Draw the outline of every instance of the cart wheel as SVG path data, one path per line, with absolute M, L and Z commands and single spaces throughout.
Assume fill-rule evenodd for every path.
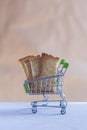
M 37 101 L 35 101 L 31 103 L 32 107 L 32 113 L 36 113 L 37 111 Z
M 37 107 L 33 107 L 32 109 L 32 113 L 37 113 Z
M 65 109 L 61 109 L 61 113 L 62 115 L 66 114 L 66 109 L 64 108 Z

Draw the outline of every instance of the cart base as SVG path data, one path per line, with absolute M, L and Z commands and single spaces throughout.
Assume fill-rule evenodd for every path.
M 31 102 L 32 109 L 32 113 L 37 113 L 37 107 L 51 107 L 60 108 L 61 109 L 60 112 L 62 115 L 66 114 L 67 101 L 65 100 L 56 100 L 58 101 L 50 100 L 51 101 L 45 100 L 41 100 L 43 101 L 35 101 Z M 57 103 L 56 105 L 54 104 Z M 50 105 L 50 103 L 51 103 L 51 104 Z M 53 105 L 52 106 L 52 104 L 53 104 Z

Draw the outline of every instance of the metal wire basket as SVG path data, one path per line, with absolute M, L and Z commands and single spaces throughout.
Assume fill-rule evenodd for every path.
M 32 113 L 36 113 L 37 111 L 37 107 L 56 107 L 61 108 L 60 112 L 62 113 L 60 114 L 64 114 L 66 113 L 67 101 L 66 97 L 63 90 L 64 85 L 63 80 L 64 82 L 64 77 L 67 69 L 69 65 L 68 61 L 67 63 L 64 59 L 62 59 L 59 64 L 59 65 L 57 69 L 57 75 L 55 76 L 51 76 L 39 78 L 31 80 L 25 80 L 24 82 L 24 86 L 25 92 L 29 94 L 30 95 L 43 95 L 44 99 L 45 100 L 39 101 L 35 101 L 31 102 L 32 108 Z M 61 99 L 59 100 L 53 101 L 55 100 L 49 100 L 49 95 L 52 94 L 57 94 L 59 95 Z M 59 104 L 57 105 L 50 105 L 50 101 L 51 103 L 52 104 L 52 102 L 58 102 Z

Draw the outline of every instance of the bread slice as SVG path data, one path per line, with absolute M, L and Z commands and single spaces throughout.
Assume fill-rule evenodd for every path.
M 41 60 L 40 62 L 41 58 L 40 55 L 37 55 L 37 56 L 31 59 L 30 62 L 32 73 L 32 75 L 33 79 L 38 78 L 38 77 L 40 73 L 40 66 Z
M 30 62 L 30 60 L 34 58 L 34 56 L 29 56 L 19 59 L 19 61 L 21 64 L 26 75 L 27 79 L 27 80 L 31 80 L 33 77 L 32 76 L 32 72 Z
M 40 73 L 40 69 L 41 65 L 40 66 L 41 60 L 40 62 L 41 58 L 40 55 L 37 55 L 37 56 L 30 60 L 31 67 L 32 73 L 32 75 L 33 79 L 37 79 Z M 34 88 L 34 92 L 32 93 L 40 93 L 40 90 L 39 81 L 37 82 L 33 82 Z
M 59 57 L 55 57 L 51 55 L 45 54 L 47 53 L 42 53 L 41 60 L 41 66 L 39 78 L 40 77 L 55 76 L 57 75 L 57 67 L 59 59 Z M 48 91 L 49 92 L 54 92 L 55 90 L 55 79 L 50 79 L 52 80 L 48 79 L 47 81 L 45 80 L 43 81 L 42 86 L 42 91 L 44 92 Z M 49 87 L 46 87 L 47 86 Z
M 55 76 L 57 73 L 57 69 L 59 58 L 57 57 L 55 57 L 51 55 L 45 54 L 47 53 L 42 53 L 41 62 L 41 68 L 40 73 L 40 77 L 51 76 Z
M 23 68 L 27 78 L 27 80 L 32 80 L 36 78 L 38 78 L 38 76 L 40 72 L 40 55 L 36 55 L 38 56 L 28 56 L 18 60 L 20 61 L 20 62 Z M 38 83 L 37 85 L 37 89 L 36 87 L 36 83 L 34 82 L 30 83 L 29 82 L 29 86 L 32 92 L 33 93 L 38 92 Z

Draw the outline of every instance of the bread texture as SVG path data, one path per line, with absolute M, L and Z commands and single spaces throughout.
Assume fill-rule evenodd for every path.
M 59 59 L 59 57 L 55 57 L 51 55 L 45 54 L 47 53 L 42 53 L 41 60 L 41 66 L 40 73 L 39 77 L 45 77 L 52 76 L 56 76 L 57 74 L 57 67 Z M 46 80 L 48 81 L 45 80 L 42 84 L 43 87 L 42 88 L 43 93 L 45 91 L 54 92 L 55 90 L 55 79 L 51 78 L 53 79 Z M 44 87 L 47 86 L 49 87 Z
M 38 76 L 40 72 L 40 55 L 36 55 L 38 56 L 29 56 L 19 59 L 19 61 L 21 64 L 26 75 L 27 79 L 28 80 L 32 80 L 36 78 L 38 78 Z M 31 90 L 33 94 L 34 93 L 37 91 L 38 92 L 39 91 L 38 87 L 38 83 L 37 85 L 37 89 L 36 87 L 36 83 L 34 82 L 30 83 L 29 84 L 30 92 Z
M 27 80 L 31 80 L 44 77 L 55 76 L 57 75 L 57 67 L 59 59 L 58 57 L 55 57 L 51 55 L 44 53 L 42 53 L 41 57 L 40 55 L 34 56 L 30 55 L 32 56 L 29 56 L 19 59 L 19 61 L 21 64 L 26 75 L 27 79 Z M 42 80 L 42 83 L 41 80 L 38 80 L 38 82 L 33 82 L 29 83 L 29 86 L 30 90 L 33 94 L 37 93 L 39 94 L 41 93 L 54 92 L 56 87 L 55 86 L 55 79 L 51 78 L 53 79 Z
M 40 63 L 41 58 L 40 55 L 37 55 L 37 56 L 30 60 L 30 62 L 32 74 L 33 79 L 37 79 L 39 76 L 40 72 L 40 68 L 41 64 L 40 66 L 41 61 Z M 39 81 L 37 82 L 33 82 L 33 91 L 31 92 L 36 93 L 40 93 L 40 90 Z
M 55 57 L 51 55 L 45 54 L 47 53 L 42 53 L 41 59 L 41 63 L 40 76 L 39 74 L 40 77 L 51 76 L 55 76 L 57 73 L 57 67 L 59 59 L 58 57 Z
M 30 80 L 34 77 L 32 77 L 32 72 L 30 62 L 31 59 L 34 59 L 34 56 L 29 56 L 19 59 L 19 61 L 21 64 L 25 73 L 28 80 Z
M 38 78 L 38 77 L 40 73 L 40 65 L 41 67 L 40 63 L 41 65 L 41 60 L 40 62 L 41 58 L 39 54 L 38 56 L 37 56 L 30 60 L 31 69 L 32 71 L 32 75 L 33 79 Z

